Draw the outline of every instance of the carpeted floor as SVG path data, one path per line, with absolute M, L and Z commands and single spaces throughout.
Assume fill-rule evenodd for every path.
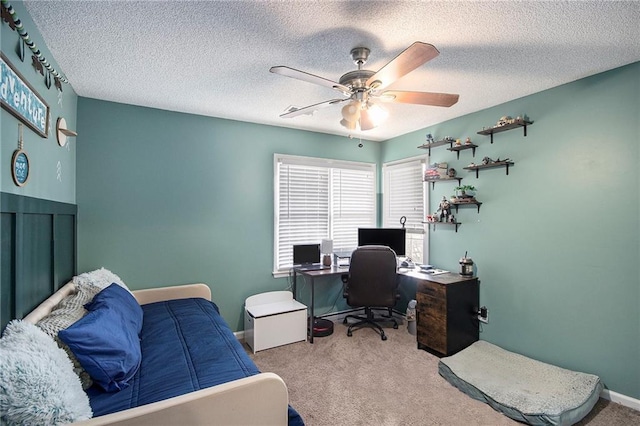
M 314 344 L 302 342 L 250 354 L 261 371 L 277 373 L 287 383 L 291 405 L 297 409 L 308 426 L 407 425 L 517 425 L 518 423 L 495 411 L 490 407 L 465 395 L 447 382 L 438 373 L 438 358 L 417 348 L 415 337 L 408 333 L 402 324 L 398 330 L 386 329 L 388 340 L 384 341 L 371 329 L 355 330 L 352 337 L 346 337 L 346 327 L 336 318 L 334 335 L 322 338 L 316 338 Z M 599 426 L 640 425 L 640 412 L 600 399 L 592 411 L 579 425 Z

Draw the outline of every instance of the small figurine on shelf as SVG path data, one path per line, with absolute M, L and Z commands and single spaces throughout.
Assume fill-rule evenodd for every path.
M 445 196 L 443 196 L 438 209 L 440 221 L 445 222 L 446 222 L 448 218 L 451 214 L 451 206 L 449 201 L 447 200 Z
M 483 166 L 484 165 L 486 165 L 490 164 L 494 162 L 490 157 L 486 156 L 485 156 L 482 161 Z
M 508 158 L 502 159 L 498 158 L 494 161 L 497 163 L 504 162 L 508 162 L 511 160 Z
M 510 124 L 514 122 L 514 119 L 510 116 L 504 116 L 500 118 L 495 127 L 501 127 Z
M 448 171 L 448 177 L 452 178 L 456 178 L 455 177 L 457 173 L 455 169 L 453 168 L 449 168 Z
M 470 145 L 472 143 L 470 137 L 467 137 L 465 141 L 466 146 L 467 145 Z
M 428 133 L 426 136 L 426 143 L 429 144 L 434 143 L 435 141 L 431 133 Z
M 448 217 L 448 222 L 451 223 L 455 223 L 455 219 L 454 215 L 450 214 Z
M 457 139 L 455 143 L 456 146 L 461 146 L 462 144 L 461 140 L 459 139 Z

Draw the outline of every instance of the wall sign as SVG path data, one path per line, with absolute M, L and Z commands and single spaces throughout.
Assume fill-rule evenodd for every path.
M 17 186 L 24 186 L 28 180 L 29 174 L 29 159 L 25 151 L 19 149 L 14 152 L 12 159 L 12 175 L 14 182 Z
M 4 54 L 0 54 L 0 102 L 2 106 L 13 115 L 42 137 L 47 138 L 49 125 L 49 107 L 45 102 L 29 83 L 10 63 Z

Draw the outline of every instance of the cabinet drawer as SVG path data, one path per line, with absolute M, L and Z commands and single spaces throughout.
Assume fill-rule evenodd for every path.
M 446 314 L 446 299 L 433 297 L 426 295 L 418 293 L 416 296 L 416 300 L 417 304 L 416 308 L 422 312 L 436 317 L 444 317 Z
M 444 285 L 429 281 L 419 281 L 417 285 L 416 292 L 428 295 L 433 297 L 445 299 L 446 295 L 446 290 Z
M 440 324 L 430 323 L 428 318 L 421 318 L 421 324 L 418 325 L 417 330 L 417 340 L 419 344 L 426 346 L 440 353 L 445 354 L 447 353 L 446 335 L 446 328 L 444 324 Z

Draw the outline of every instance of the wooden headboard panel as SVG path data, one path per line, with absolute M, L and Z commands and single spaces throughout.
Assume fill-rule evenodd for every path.
M 11 320 L 23 317 L 67 282 L 76 274 L 77 264 L 77 206 L 73 204 L 63 203 L 5 193 L 1 193 L 0 205 L 1 209 L 0 231 L 1 235 L 0 292 L 0 330 Z

